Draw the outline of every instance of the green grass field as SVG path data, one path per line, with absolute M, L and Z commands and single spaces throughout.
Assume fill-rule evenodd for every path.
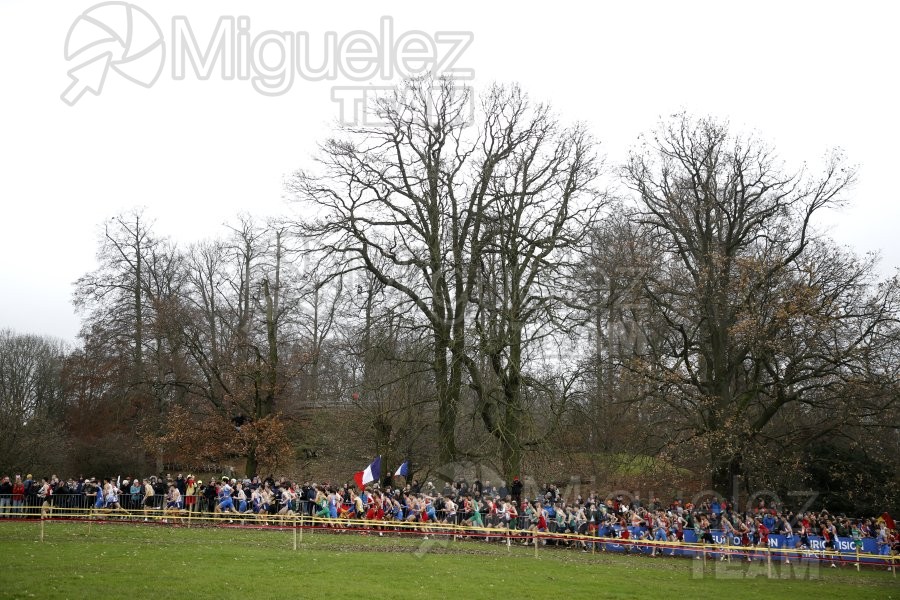
M 709 563 L 680 559 L 581 553 L 573 550 L 540 547 L 536 559 L 533 548 L 476 542 L 439 542 L 349 534 L 304 533 L 295 552 L 292 531 L 167 527 L 126 524 L 46 523 L 44 542 L 40 541 L 40 523 L 0 523 L 0 598 L 183 598 L 282 597 L 291 598 L 374 597 L 399 598 L 549 598 L 726 598 L 730 600 L 782 598 L 900 598 L 900 579 L 885 571 L 857 571 L 850 567 L 796 573 L 811 578 L 767 579 L 765 566 Z

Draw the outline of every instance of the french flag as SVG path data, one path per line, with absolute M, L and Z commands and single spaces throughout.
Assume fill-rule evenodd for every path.
M 367 466 L 365 470 L 354 473 L 354 478 L 357 488 L 361 490 L 369 483 L 380 479 L 381 465 L 381 458 L 379 455 L 371 464 Z
M 398 468 L 394 474 L 394 476 L 400 476 L 407 477 L 409 470 L 409 466 L 408 461 L 404 461 Z

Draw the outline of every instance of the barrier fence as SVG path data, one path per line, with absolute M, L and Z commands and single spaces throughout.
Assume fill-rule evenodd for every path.
M 179 526 L 208 526 L 240 528 L 294 529 L 295 538 L 304 531 L 340 532 L 419 537 L 453 541 L 470 539 L 504 543 L 510 547 L 514 544 L 533 545 L 536 554 L 540 546 L 562 546 L 579 548 L 589 552 L 608 552 L 729 561 L 760 561 L 770 565 L 804 563 L 847 565 L 888 568 L 896 576 L 898 557 L 890 553 L 890 546 L 879 547 L 874 539 L 864 537 L 858 547 L 851 538 L 838 537 L 834 548 L 826 548 L 821 537 L 809 536 L 809 545 L 800 547 L 798 536 L 769 535 L 768 545 L 741 545 L 741 538 L 718 530 L 712 530 L 713 545 L 697 540 L 694 530 L 685 530 L 681 541 L 652 540 L 646 527 L 601 526 L 584 532 L 558 529 L 553 521 L 547 530 L 538 531 L 525 516 L 511 523 L 475 527 L 465 522 L 377 520 L 349 518 L 331 518 L 316 516 L 314 503 L 299 501 L 282 515 L 277 512 L 285 507 L 276 506 L 266 512 L 215 512 L 215 502 L 198 495 L 183 508 L 165 508 L 161 502 L 124 502 L 122 496 L 119 509 L 95 508 L 92 498 L 81 495 L 56 495 L 47 504 L 23 500 L 20 504 L 0 505 L 0 520 L 40 520 L 42 541 L 44 521 L 80 521 L 89 523 L 126 522 Z

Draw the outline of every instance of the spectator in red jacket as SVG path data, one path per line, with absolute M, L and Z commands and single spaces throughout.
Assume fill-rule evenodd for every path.
M 21 514 L 23 511 L 25 491 L 25 487 L 21 477 L 21 475 L 16 474 L 14 484 L 13 482 L 12 497 L 12 514 Z

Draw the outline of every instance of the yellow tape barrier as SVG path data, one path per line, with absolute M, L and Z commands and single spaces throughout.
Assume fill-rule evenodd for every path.
M 888 565 L 896 572 L 894 565 L 897 557 L 860 552 L 848 554 L 832 551 L 804 549 L 793 549 L 680 542 L 600 537 L 574 533 L 539 532 L 529 529 L 511 529 L 504 527 L 481 527 L 434 522 L 382 521 L 342 518 L 333 519 L 294 513 L 282 515 L 228 512 L 214 513 L 182 510 L 141 509 L 137 510 L 51 507 L 42 509 L 41 520 L 57 520 L 76 519 L 90 522 L 103 521 L 151 522 L 186 525 L 237 525 L 280 528 L 358 530 L 408 533 L 463 538 L 489 537 L 517 540 L 530 539 L 537 547 L 538 541 L 556 540 L 591 546 L 592 550 L 599 544 L 603 550 L 608 545 L 650 548 L 661 552 L 678 550 L 692 552 L 705 558 L 707 554 L 725 556 L 754 554 L 758 557 L 764 553 L 769 561 L 775 552 L 781 557 L 818 558 L 825 561 L 836 560 L 858 564 L 862 560 Z

